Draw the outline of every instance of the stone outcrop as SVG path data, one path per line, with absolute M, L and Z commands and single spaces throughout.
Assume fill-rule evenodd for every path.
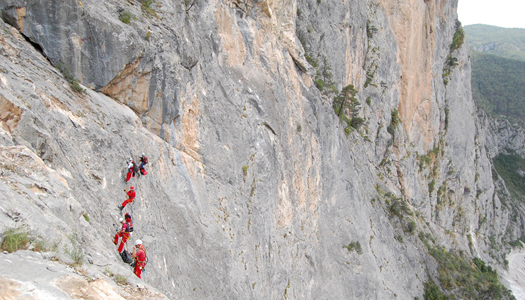
M 0 281 L 2 288 L 0 295 L 3 299 L 122 299 L 138 300 L 143 299 L 153 300 L 166 299 L 165 296 L 150 287 L 146 287 L 138 279 L 132 278 L 128 279 L 120 274 L 126 274 L 126 268 L 117 264 L 105 266 L 103 270 L 97 267 L 79 268 L 66 264 L 57 261 L 60 254 L 52 252 L 41 253 L 24 250 L 9 254 L 0 254 Z M 115 277 L 120 278 L 115 281 Z
M 466 44 L 452 51 L 450 46 L 456 29 L 456 1 L 293 1 L 102 1 L 5 0 L 0 5 L 2 16 L 0 44 L 0 200 L 0 230 L 24 224 L 31 235 L 63 249 L 81 249 L 84 266 L 102 272 L 105 266 L 123 265 L 111 240 L 119 214 L 118 205 L 125 199 L 123 189 L 136 186 L 133 239 L 142 238 L 148 251 L 149 261 L 144 281 L 172 299 L 407 299 L 422 298 L 424 282 L 436 277 L 437 266 L 419 235 L 432 236 L 436 245 L 501 266 L 510 241 L 522 236 L 522 222 L 500 199 L 492 174 L 491 159 L 503 144 L 477 112 L 471 96 L 469 50 Z M 359 129 L 347 130 L 332 108 L 334 94 L 352 83 L 359 103 L 352 111 L 365 122 Z M 125 183 L 126 158 L 136 158 L 144 151 L 149 158 L 148 174 Z M 452 56 L 459 62 L 445 75 L 447 60 Z M 402 216 L 392 208 L 394 203 L 403 203 L 407 210 Z M 119 20 L 130 15 L 129 24 Z M 360 251 L 350 251 L 358 243 Z

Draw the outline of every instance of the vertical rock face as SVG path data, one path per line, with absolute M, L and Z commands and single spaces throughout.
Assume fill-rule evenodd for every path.
M 403 1 L 395 3 L 390 1 L 380 1 L 385 9 L 390 26 L 398 43 L 398 59 L 401 69 L 400 87 L 401 91 L 401 98 L 399 106 L 400 115 L 405 130 L 411 140 L 419 141 L 426 150 L 430 149 L 436 136 L 440 130 L 436 112 L 438 103 L 432 92 L 433 87 L 438 88 L 440 84 L 433 85 L 433 80 L 442 70 L 438 67 L 436 71 L 434 60 L 442 61 L 442 54 L 436 47 L 436 35 L 449 35 L 449 31 L 440 31 L 438 26 L 441 20 L 454 19 L 451 4 L 444 2 L 440 3 L 435 1 Z
M 139 195 L 133 206 L 135 237 L 144 240 L 150 260 L 144 280 L 174 299 L 322 299 L 405 299 L 422 298 L 424 282 L 436 274 L 436 265 L 417 233 L 433 237 L 437 244 L 495 264 L 504 262 L 505 242 L 521 236 L 521 220 L 499 200 L 490 160 L 501 147 L 486 123 L 478 121 L 470 92 L 469 50 L 466 44 L 452 51 L 450 46 L 456 31 L 456 1 L 261 1 L 57 1 L 6 1 L 1 2 L 2 18 L 0 92 L 0 148 L 2 204 L 1 229 L 27 223 L 32 233 L 51 240 L 77 231 L 86 259 L 96 266 L 120 263 L 111 240 L 124 189 L 133 183 Z M 332 107 L 333 96 L 349 84 L 354 86 L 358 103 L 351 112 L 365 122 L 361 127 L 347 131 Z M 150 159 L 148 174 L 125 184 L 125 160 L 145 152 Z M 75 79 L 88 88 L 84 94 L 72 91 Z M 62 76 L 51 64 L 70 71 L 73 76 Z M 458 62 L 445 71 L 450 56 Z M 403 203 L 406 214 L 398 212 L 395 205 Z
M 72 0 L 67 1 L 30 1 L 26 3 L 18 1 L 4 1 L 3 8 L 3 14 L 9 18 L 17 20 L 15 26 L 31 41 L 39 45 L 46 56 L 55 66 L 60 65 L 66 68 L 87 86 L 98 88 L 107 84 L 130 61 L 137 58 L 142 50 L 142 43 L 136 31 L 127 29 L 127 26 L 116 18 L 103 18 L 106 10 L 98 5 L 91 6 L 89 2 L 85 2 L 85 6 L 80 2 Z M 115 8 L 108 5 L 110 9 Z

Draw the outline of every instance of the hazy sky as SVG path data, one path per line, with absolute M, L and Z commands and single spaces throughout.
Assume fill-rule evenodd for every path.
M 511 27 L 525 28 L 525 0 L 458 0 L 458 17 L 462 25 L 479 24 L 495 25 L 496 26 L 513 28 Z

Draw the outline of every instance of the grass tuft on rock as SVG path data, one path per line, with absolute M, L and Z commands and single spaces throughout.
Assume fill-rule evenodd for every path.
M 6 251 L 10 253 L 14 252 L 18 250 L 26 250 L 28 247 L 30 239 L 27 229 L 21 226 L 14 228 L 10 228 L 5 231 L 3 235 L 4 237 L 2 241 L 1 247 L 3 251 Z

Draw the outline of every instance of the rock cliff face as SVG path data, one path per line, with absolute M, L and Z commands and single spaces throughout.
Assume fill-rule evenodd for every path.
M 32 234 L 63 248 L 74 247 L 82 250 L 85 265 L 95 269 L 122 264 L 111 241 L 125 189 L 134 184 L 138 196 L 133 206 L 135 237 L 143 239 L 150 259 L 144 281 L 173 299 L 422 299 L 424 282 L 436 277 L 437 263 L 429 254 L 421 236 L 431 236 L 435 245 L 462 252 L 465 257 L 479 257 L 495 267 L 502 265 L 509 248 L 505 242 L 520 238 L 523 229 L 520 205 L 514 211 L 500 201 L 505 186 L 493 174 L 491 160 L 502 149 L 498 136 L 491 133 L 489 121 L 478 118 L 471 96 L 469 51 L 467 43 L 451 46 L 458 31 L 455 0 L 345 1 L 282 0 L 278 1 L 154 1 L 116 0 L 100 1 L 6 0 L 0 3 L 2 14 L 0 49 L 0 126 L 1 200 L 0 229 L 26 224 Z M 352 84 L 359 104 L 352 108 L 353 117 L 364 119 L 364 125 L 347 130 L 331 106 L 335 93 Z M 149 156 L 148 175 L 125 182 L 125 161 L 129 157 L 137 158 L 143 151 Z M 76 93 L 77 81 L 87 90 Z

